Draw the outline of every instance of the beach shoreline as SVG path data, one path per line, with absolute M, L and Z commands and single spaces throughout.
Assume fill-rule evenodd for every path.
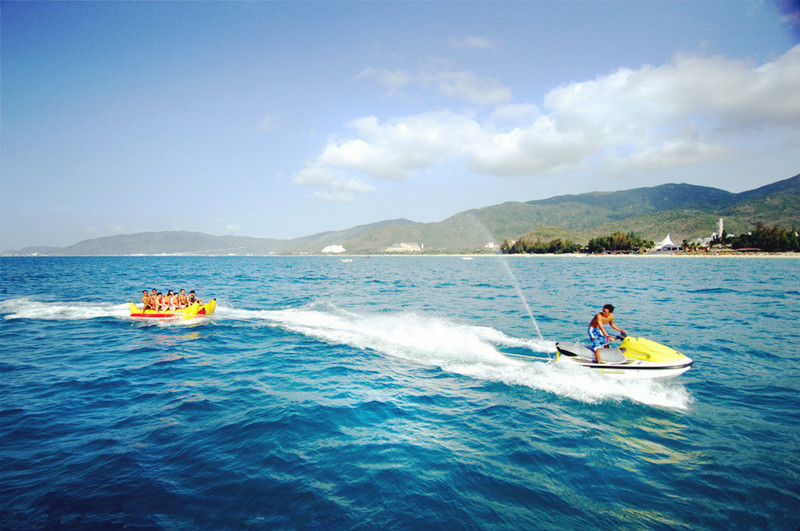
M 781 258 L 796 259 L 800 258 L 800 252 L 782 252 L 778 253 L 758 252 L 733 252 L 710 252 L 706 253 L 696 252 L 685 253 L 677 252 L 623 253 L 592 254 L 588 253 L 531 253 L 513 254 L 491 253 L 421 253 L 417 252 L 401 253 L 356 253 L 327 254 L 317 253 L 289 254 L 246 254 L 241 255 L 231 254 L 224 255 L 214 254 L 186 254 L 182 253 L 170 254 L 92 255 L 5 255 L 0 258 L 133 258 L 146 258 L 150 257 L 167 258 L 227 257 L 236 258 L 285 258 L 322 257 L 335 259 L 385 257 L 407 258 L 430 257 L 451 257 L 467 259 L 475 258 L 514 257 L 528 258 L 532 257 L 583 258 L 613 257 L 636 258 L 741 258 L 745 259 L 764 258 Z
M 676 259 L 710 259 L 714 258 L 735 259 L 800 259 L 800 253 L 686 253 L 657 253 L 635 254 L 601 254 L 571 253 L 557 254 L 553 253 L 531 254 L 480 254 L 458 253 L 427 254 L 423 253 L 389 254 L 367 253 L 363 254 L 355 253 L 348 253 L 334 256 L 313 254 L 303 255 L 270 255 L 274 257 L 327 257 L 339 260 L 346 259 L 365 259 L 386 257 L 397 258 L 459 258 L 463 260 L 506 257 L 514 259 L 523 259 L 537 257 L 584 259 L 601 258 L 632 258 L 655 259 L 661 258 Z

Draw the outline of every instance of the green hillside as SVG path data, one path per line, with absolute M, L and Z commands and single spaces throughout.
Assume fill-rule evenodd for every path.
M 800 229 L 800 175 L 791 178 L 749 191 L 736 194 L 712 188 L 683 184 L 672 184 L 614 192 L 594 192 L 576 195 L 567 195 L 529 202 L 511 202 L 465 211 L 439 222 L 417 223 L 404 219 L 390 220 L 288 240 L 234 236 L 218 236 L 186 231 L 154 232 L 113 236 L 86 240 L 65 248 L 49 248 L 33 247 L 19 251 L 6 251 L 5 255 L 33 254 L 50 255 L 105 256 L 143 254 L 230 255 L 253 255 L 319 253 L 327 245 L 342 244 L 349 253 L 381 253 L 394 243 L 415 242 L 424 246 L 424 252 L 459 253 L 479 251 L 489 242 L 500 244 L 507 239 L 571 240 L 585 245 L 590 239 L 618 232 L 633 233 L 646 240 L 659 241 L 668 233 L 675 242 L 709 236 L 716 231 L 719 218 L 724 218 L 726 231 L 736 235 L 752 231 L 759 221 L 767 227 L 777 225 L 786 229 Z
M 345 247 L 356 252 L 378 252 L 395 242 L 405 241 L 423 243 L 427 250 L 445 250 L 449 252 L 475 251 L 491 240 L 498 244 L 507 239 L 570 239 L 584 245 L 592 238 L 617 232 L 633 232 L 645 239 L 659 241 L 668 233 L 674 241 L 710 236 L 716 230 L 719 218 L 723 216 L 727 232 L 738 234 L 752 230 L 759 221 L 768 226 L 800 227 L 800 175 L 754 190 L 736 194 L 712 188 L 683 184 L 673 184 L 616 192 L 595 192 L 577 195 L 569 195 L 528 202 L 510 202 L 460 213 L 441 222 L 411 225 L 404 227 L 385 227 L 345 242 Z

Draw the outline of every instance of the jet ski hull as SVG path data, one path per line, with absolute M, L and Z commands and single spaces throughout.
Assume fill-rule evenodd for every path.
M 590 348 L 578 343 L 561 342 L 555 343 L 558 351 L 557 361 L 580 365 L 609 376 L 631 379 L 651 379 L 674 378 L 684 373 L 690 369 L 693 363 L 692 359 L 669 347 L 643 338 L 626 337 L 619 348 L 605 348 L 600 351 L 601 362 L 597 363 L 594 352 Z

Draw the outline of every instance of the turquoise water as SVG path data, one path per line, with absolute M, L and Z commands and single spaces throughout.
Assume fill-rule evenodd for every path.
M 4 529 L 61 528 L 209 529 L 579 529 L 797 529 L 800 524 L 800 259 L 555 257 L 371 257 L 344 264 L 333 257 L 263 258 L 131 257 L 127 258 L 14 258 L 0 260 L 0 525 Z M 590 318 L 606 302 L 616 305 L 616 322 L 630 333 L 668 344 L 696 360 L 690 372 L 673 380 L 625 382 L 548 361 L 557 340 L 582 341 Z M 201 298 L 218 298 L 216 315 L 194 322 L 146 323 L 130 320 L 126 303 L 148 288 L 197 290 Z

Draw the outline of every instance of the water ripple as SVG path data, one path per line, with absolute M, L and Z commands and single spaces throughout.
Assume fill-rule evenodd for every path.
M 229 529 L 249 527 L 287 529 L 457 528 L 462 529 L 571 529 L 587 527 L 641 529 L 797 528 L 800 436 L 800 370 L 797 366 L 798 266 L 795 260 L 672 260 L 533 258 L 463 260 L 446 258 L 366 258 L 346 265 L 324 258 L 153 258 L 2 260 L 0 339 L 5 348 L 0 372 L 0 528 L 60 528 Z M 695 366 L 681 378 L 665 382 L 622 382 L 549 362 L 556 340 L 583 340 L 589 317 L 610 300 L 622 327 L 667 343 L 695 358 Z M 139 285 L 191 286 L 218 297 L 218 313 L 195 323 L 146 324 L 128 319 L 126 302 Z M 625 285 L 598 285 L 597 268 Z

